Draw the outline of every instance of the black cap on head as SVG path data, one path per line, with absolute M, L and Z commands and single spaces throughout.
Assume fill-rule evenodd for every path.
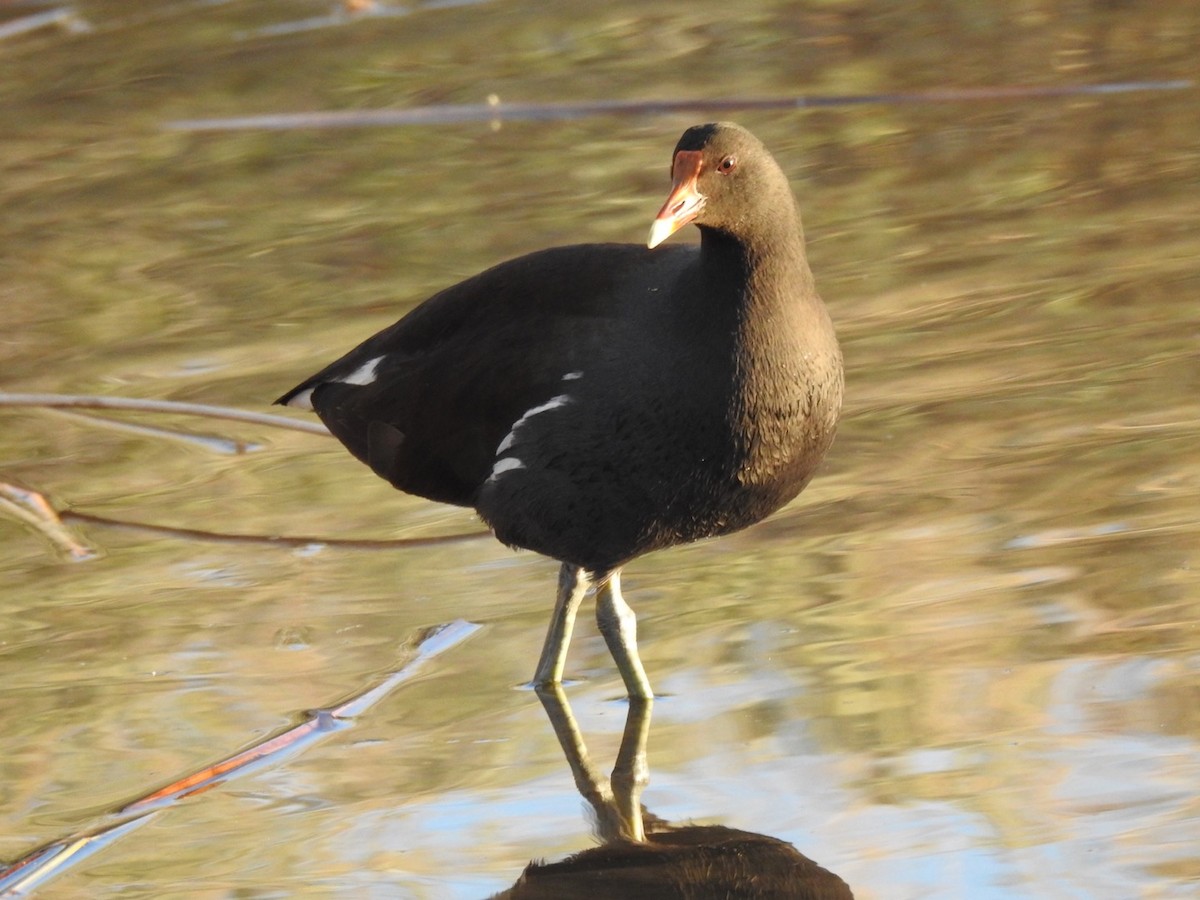
M 680 138 L 675 148 L 675 153 L 684 150 L 689 151 L 702 149 L 716 132 L 722 127 L 723 123 L 706 123 L 688 128 Z

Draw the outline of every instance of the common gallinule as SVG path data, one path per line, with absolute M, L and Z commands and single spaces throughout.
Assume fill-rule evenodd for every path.
M 539 552 L 562 562 L 556 605 L 533 683 L 560 683 L 576 611 L 590 585 L 595 585 L 597 622 L 631 696 L 648 698 L 652 692 L 636 650 L 636 617 L 620 595 L 621 566 L 646 552 L 742 529 L 780 508 L 804 488 L 834 437 L 843 391 L 842 355 L 807 262 L 799 214 L 786 177 L 762 143 L 737 124 L 721 123 L 690 127 L 679 140 L 672 159 L 672 190 L 652 226 L 648 245 L 588 244 L 545 249 L 498 265 L 439 293 L 275 401 L 314 410 L 349 451 L 398 489 L 435 500 L 474 508 L 503 543 Z M 700 227 L 701 244 L 653 249 L 688 222 Z

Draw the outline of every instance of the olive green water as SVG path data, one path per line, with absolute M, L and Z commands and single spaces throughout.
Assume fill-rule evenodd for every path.
M 1200 95 L 1185 91 L 907 105 L 894 103 L 737 115 L 775 151 L 802 201 L 813 267 L 844 344 L 848 399 L 837 445 L 806 495 L 766 523 L 737 536 L 646 557 L 625 571 L 626 596 L 639 613 L 643 658 L 657 691 L 645 807 L 672 822 L 710 822 L 780 837 L 844 878 L 861 898 L 1195 897 L 1200 874 Z M 436 289 L 514 254 L 571 241 L 642 240 L 666 189 L 670 147 L 698 114 L 343 130 L 183 133 L 162 127 L 181 118 L 449 103 L 880 93 L 952 87 L 1194 78 L 1200 11 L 1191 0 L 1147 4 L 967 3 L 479 2 L 287 33 L 255 30 L 327 13 L 326 3 L 75 3 L 86 33 L 52 27 L 0 41 L 0 389 L 188 400 L 262 411 L 281 392 Z M 540 705 L 516 686 L 531 675 L 554 592 L 555 564 L 484 540 L 391 551 L 227 543 L 98 525 L 72 526 L 101 556 L 72 564 L 32 527 L 0 517 L 0 863 L 74 831 L 97 816 L 362 688 L 390 669 L 414 628 L 462 617 L 486 626 L 348 729 L 292 759 L 179 805 L 48 884 L 40 897 L 485 897 L 513 883 L 530 858 L 557 858 L 592 845 L 589 824 Z M 470 514 L 396 494 L 324 437 L 197 419 L 125 415 L 111 419 L 258 443 L 243 455 L 51 411 L 0 408 L 0 480 L 45 493 L 60 509 L 219 533 L 391 539 L 476 529 Z M 570 695 L 597 758 L 614 752 L 626 712 L 613 664 L 589 621 L 572 645 Z M 44 7 L 0 3 L 0 24 Z

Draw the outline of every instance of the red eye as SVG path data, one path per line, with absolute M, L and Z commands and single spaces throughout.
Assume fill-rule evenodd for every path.
M 729 174 L 736 168 L 737 164 L 736 158 L 732 156 L 726 156 L 719 164 L 716 170 L 722 174 Z

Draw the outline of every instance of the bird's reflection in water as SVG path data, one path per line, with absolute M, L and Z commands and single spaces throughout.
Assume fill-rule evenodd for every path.
M 790 843 L 768 836 L 721 826 L 674 826 L 643 810 L 639 797 L 649 778 L 646 754 L 652 700 L 631 700 L 624 734 L 611 777 L 603 775 L 590 760 L 582 736 L 561 688 L 552 686 L 538 692 L 570 766 L 579 791 L 594 811 L 600 846 L 582 851 L 556 863 L 531 862 L 514 886 L 492 900 L 629 900 L 659 898 L 770 898 L 806 900 L 854 900 L 846 882 L 797 851 Z

